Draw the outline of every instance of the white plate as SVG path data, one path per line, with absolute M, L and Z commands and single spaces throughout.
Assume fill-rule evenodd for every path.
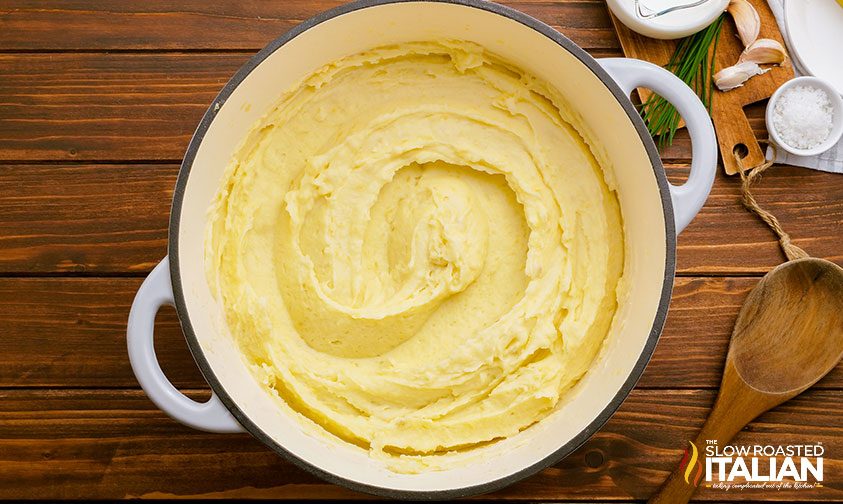
M 840 51 L 843 46 L 843 8 L 834 0 L 785 0 L 785 22 L 792 54 L 808 73 L 826 81 L 834 87 L 838 93 L 843 94 L 843 56 Z

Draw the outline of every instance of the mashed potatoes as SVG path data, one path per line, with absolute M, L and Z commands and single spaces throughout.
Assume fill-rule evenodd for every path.
M 542 82 L 475 45 L 464 42 L 425 42 L 386 47 L 348 57 L 327 65 L 284 94 L 246 138 L 232 160 L 213 207 L 205 245 L 208 280 L 225 309 L 227 323 L 256 376 L 283 407 L 323 435 L 356 444 L 401 472 L 453 466 L 475 448 L 513 435 L 544 418 L 589 367 L 604 340 L 616 310 L 616 288 L 623 269 L 623 231 L 617 200 L 561 95 Z

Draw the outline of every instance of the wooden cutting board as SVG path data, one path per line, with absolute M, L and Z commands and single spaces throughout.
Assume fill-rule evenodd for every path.
M 712 101 L 712 117 L 716 131 L 723 165 L 727 174 L 732 175 L 738 172 L 738 166 L 733 153 L 741 154 L 744 168 L 750 168 L 764 162 L 765 156 L 746 117 L 744 106 L 769 98 L 780 85 L 795 76 L 789 59 L 780 67 L 776 67 L 764 74 L 751 78 L 741 87 L 724 93 L 715 89 Z M 625 56 L 649 61 L 663 66 L 667 63 L 674 50 L 676 42 L 648 38 L 632 31 L 612 16 L 613 22 Z M 716 58 L 716 71 L 736 63 L 743 47 L 738 37 L 733 20 L 727 15 L 720 37 Z M 784 44 L 780 31 L 766 0 L 750 0 L 758 12 L 761 19 L 761 28 L 759 38 L 772 38 Z

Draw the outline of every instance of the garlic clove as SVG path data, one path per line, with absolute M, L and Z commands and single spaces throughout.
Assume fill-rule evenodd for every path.
M 732 16 L 735 22 L 740 39 L 745 47 L 752 45 L 756 40 L 759 34 L 761 24 L 759 15 L 753 5 L 747 0 L 730 0 L 727 10 Z
M 771 39 L 758 39 L 746 48 L 742 53 L 738 62 L 741 63 L 747 61 L 751 61 L 758 64 L 782 64 L 787 58 L 787 54 L 785 48 L 778 41 Z
M 756 63 L 752 61 L 745 61 L 723 69 L 714 75 L 715 85 L 722 91 L 726 91 L 740 87 L 750 78 L 756 75 L 766 73 L 769 69 L 763 69 Z

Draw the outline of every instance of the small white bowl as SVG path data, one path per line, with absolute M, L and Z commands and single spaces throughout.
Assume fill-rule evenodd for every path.
M 767 105 L 765 121 L 770 138 L 778 147 L 792 154 L 800 156 L 815 156 L 828 150 L 838 142 L 843 134 L 843 100 L 834 87 L 825 81 L 816 77 L 804 76 L 788 81 L 779 87 L 770 98 Z M 800 149 L 789 145 L 782 140 L 775 128 L 773 122 L 773 114 L 776 102 L 786 90 L 799 85 L 803 85 L 824 90 L 829 97 L 832 105 L 833 123 L 829 136 L 822 144 L 810 149 Z
M 637 2 L 630 0 L 607 0 L 608 6 L 614 15 L 625 25 L 632 30 L 648 37 L 659 39 L 676 39 L 688 36 L 705 28 L 726 10 L 730 0 L 707 0 L 695 6 L 695 0 L 685 0 L 681 2 L 674 0 L 640 0 L 641 4 L 651 10 L 658 11 L 681 5 L 687 5 L 691 7 L 681 8 L 669 13 L 650 18 L 643 17 L 638 14 L 636 8 Z

